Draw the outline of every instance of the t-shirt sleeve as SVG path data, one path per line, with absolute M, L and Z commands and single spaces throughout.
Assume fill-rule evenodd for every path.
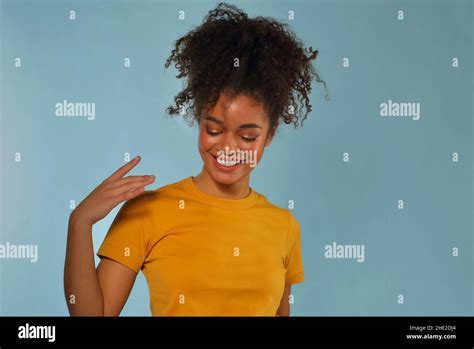
M 137 273 L 142 269 L 146 256 L 146 249 L 149 234 L 148 230 L 150 213 L 146 203 L 146 191 L 145 193 L 125 202 L 118 212 L 107 233 L 96 255 L 101 258 L 106 257 L 122 264 Z
M 304 281 L 304 271 L 303 267 L 301 242 L 300 225 L 294 217 L 290 211 L 290 220 L 288 233 L 287 240 L 287 253 L 285 261 L 286 274 L 285 279 L 286 284 L 294 284 L 299 283 Z

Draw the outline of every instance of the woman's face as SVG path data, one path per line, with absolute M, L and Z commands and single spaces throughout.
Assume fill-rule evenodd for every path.
M 241 94 L 231 100 L 226 94 L 221 93 L 215 107 L 208 110 L 201 118 L 199 129 L 199 151 L 204 163 L 204 168 L 215 182 L 227 185 L 236 184 L 247 178 L 263 156 L 265 146 L 269 145 L 271 140 L 269 129 L 269 120 L 262 105 L 251 98 Z

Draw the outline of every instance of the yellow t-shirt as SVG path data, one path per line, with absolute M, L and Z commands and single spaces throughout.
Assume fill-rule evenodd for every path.
M 191 176 L 178 182 L 146 192 L 124 204 L 115 218 L 97 254 L 100 258 L 105 256 L 126 266 L 137 273 L 142 270 L 148 283 L 152 315 L 205 316 L 242 315 L 275 316 L 283 294 L 285 284 L 294 284 L 304 281 L 299 224 L 289 210 L 280 208 L 267 201 L 265 197 L 251 189 L 250 195 L 242 199 L 226 199 L 206 194 L 196 187 Z

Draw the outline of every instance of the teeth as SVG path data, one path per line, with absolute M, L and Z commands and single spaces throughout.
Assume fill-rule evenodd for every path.
M 217 160 L 219 164 L 227 167 L 231 167 L 237 164 L 237 161 L 228 161 L 230 162 L 222 161 L 224 160 L 218 158 Z

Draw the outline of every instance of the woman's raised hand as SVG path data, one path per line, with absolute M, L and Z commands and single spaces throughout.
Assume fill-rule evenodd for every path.
M 106 179 L 98 186 L 75 208 L 71 214 L 77 221 L 91 226 L 103 218 L 115 207 L 122 202 L 133 198 L 144 192 L 146 186 L 153 183 L 156 178 L 152 175 L 123 177 L 138 164 L 141 158 L 137 156 L 114 172 L 111 176 Z

